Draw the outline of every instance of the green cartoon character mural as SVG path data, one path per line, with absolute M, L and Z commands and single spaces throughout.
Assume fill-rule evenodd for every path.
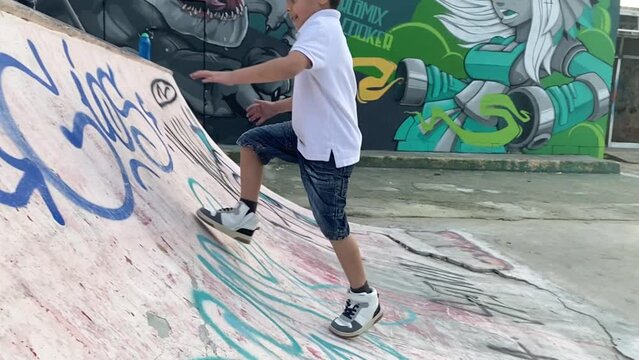
M 421 111 L 411 112 L 395 134 L 398 150 L 409 151 L 466 152 L 527 152 L 543 148 L 558 134 L 565 136 L 581 126 L 595 126 L 590 131 L 603 133 L 599 126 L 592 125 L 597 121 L 606 121 L 609 109 L 612 68 L 609 54 L 601 54 L 599 42 L 612 43 L 607 32 L 598 30 L 592 35 L 588 30 L 595 27 L 594 21 L 610 28 L 609 16 L 602 3 L 594 5 L 589 0 L 436 0 L 446 11 L 437 17 L 447 30 L 468 50 L 463 61 L 467 78 L 462 79 L 443 72 L 438 66 L 425 64 L 421 59 L 407 58 L 399 62 L 395 78 L 402 79 L 398 88 L 398 99 L 402 105 L 416 107 Z

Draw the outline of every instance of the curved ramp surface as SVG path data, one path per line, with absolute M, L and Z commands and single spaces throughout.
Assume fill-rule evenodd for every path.
M 0 268 L 0 359 L 272 359 L 611 359 L 619 357 L 609 336 L 593 319 L 569 308 L 552 292 L 511 277 L 525 270 L 476 243 L 466 234 L 454 232 L 408 234 L 401 231 L 352 226 L 361 243 L 370 277 L 381 293 L 386 316 L 370 333 L 349 342 L 332 336 L 326 327 L 342 306 L 346 287 L 331 247 L 322 237 L 308 211 L 265 189 L 260 200 L 261 229 L 248 247 L 202 225 L 193 215 L 198 206 L 233 205 L 238 195 L 238 169 L 207 136 L 189 110 L 170 73 L 49 20 L 0 0 Z M 529 273 L 527 278 L 544 283 Z

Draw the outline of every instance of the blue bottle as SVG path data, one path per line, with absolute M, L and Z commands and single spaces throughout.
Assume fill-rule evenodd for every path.
M 151 58 L 151 40 L 147 32 L 143 33 L 142 33 L 139 39 L 138 49 L 139 53 L 140 56 L 148 60 L 152 59 Z

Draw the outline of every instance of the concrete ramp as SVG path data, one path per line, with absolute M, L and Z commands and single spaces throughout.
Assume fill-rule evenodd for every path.
M 248 247 L 202 225 L 192 214 L 200 206 L 232 205 L 238 196 L 238 169 L 206 135 L 190 111 L 169 72 L 4 0 L 0 4 L 0 359 L 538 359 L 622 359 L 608 333 L 591 317 L 570 308 L 543 280 L 459 232 L 409 234 L 402 231 L 352 226 L 361 243 L 372 283 L 380 289 L 386 316 L 369 334 L 348 342 L 329 334 L 327 327 L 334 314 L 342 309 L 346 286 L 330 246 L 322 237 L 309 212 L 264 188 L 260 203 L 261 229 Z

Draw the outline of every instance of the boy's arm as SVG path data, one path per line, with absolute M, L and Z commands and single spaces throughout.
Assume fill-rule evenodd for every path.
M 292 110 L 292 96 L 288 98 L 275 102 L 276 109 L 278 114 L 280 113 L 284 113 L 291 112 Z
M 271 118 L 279 114 L 293 111 L 292 110 L 292 98 L 288 98 L 283 100 L 273 102 L 269 101 L 258 100 L 246 109 L 246 115 L 249 121 L 259 126 Z
M 201 70 L 190 75 L 195 80 L 200 80 L 204 83 L 218 83 L 228 85 L 267 83 L 287 80 L 292 78 L 302 71 L 311 67 L 311 61 L 304 55 L 300 52 L 292 51 L 285 57 L 279 58 L 268 61 L 261 64 L 232 71 L 209 71 Z

